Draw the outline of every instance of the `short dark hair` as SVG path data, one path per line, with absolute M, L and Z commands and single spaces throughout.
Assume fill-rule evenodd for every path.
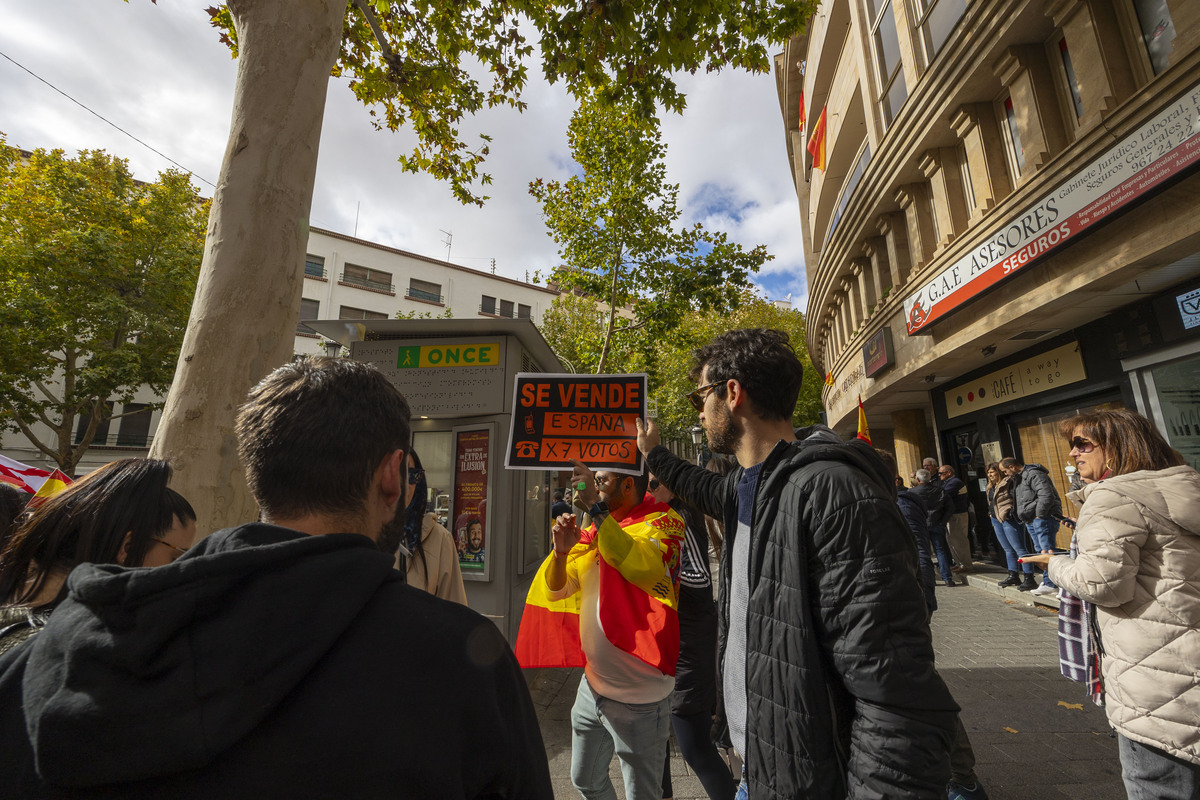
M 1006 469 L 1016 467 L 1023 467 L 1024 465 L 1021 460 L 1015 457 L 1005 457 L 999 462 L 999 466 L 1003 469 Z
M 874 448 L 876 453 L 884 463 L 893 477 L 898 477 L 899 474 L 896 460 L 891 452 L 880 448 Z
M 25 508 L 27 500 L 30 495 L 26 492 L 22 491 L 7 483 L 0 483 L 0 549 L 16 526 L 17 519 Z
M 710 343 L 694 350 L 695 365 L 690 374 L 694 381 L 700 381 L 707 366 L 707 380 L 711 382 L 736 379 L 747 392 L 753 411 L 766 420 L 791 420 L 803 381 L 803 366 L 790 342 L 789 335 L 780 329 L 735 329 L 719 335 Z M 724 397 L 724 386 L 716 386 L 718 397 Z
M 1125 409 L 1098 409 L 1073 416 L 1060 423 L 1059 431 L 1069 444 L 1076 431 L 1105 451 L 1107 467 L 1114 476 L 1142 470 L 1158 470 L 1185 464 L 1183 457 L 1169 445 L 1150 420 L 1138 413 Z
M 644 468 L 641 473 L 634 475 L 620 475 L 622 479 L 626 477 L 632 478 L 634 482 L 634 489 L 636 502 L 635 505 L 642 502 L 648 490 L 649 476 L 649 471 Z
M 374 365 L 350 359 L 302 356 L 275 370 L 251 390 L 236 419 L 238 450 L 251 492 L 267 518 L 292 519 L 313 514 L 357 514 L 364 509 L 371 480 L 382 461 L 395 451 L 408 449 L 411 440 L 410 409 L 403 396 Z
M 564 491 L 561 489 L 556 489 L 553 494 L 554 499 L 560 501 L 564 499 Z
M 197 519 L 190 503 L 167 485 L 173 472 L 167 461 L 135 458 L 111 462 L 69 485 L 66 489 L 46 500 L 13 534 L 0 557 L 0 603 L 25 603 L 37 596 L 51 572 L 68 572 L 81 563 L 117 563 L 127 534 L 130 538 L 124 564 L 140 567 L 153 541 L 170 530 L 177 518 L 184 523 Z

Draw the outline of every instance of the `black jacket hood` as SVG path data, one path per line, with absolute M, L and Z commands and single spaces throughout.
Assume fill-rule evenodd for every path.
M 833 461 L 846 463 L 859 469 L 889 497 L 896 497 L 895 479 L 890 470 L 871 445 L 860 439 L 843 440 L 833 431 L 822 423 L 806 427 L 796 428 L 794 432 L 799 444 L 789 446 L 785 451 L 780 464 L 789 467 L 782 472 L 790 472 L 792 468 L 798 468 L 816 461 Z
M 314 664 L 327 654 L 384 582 L 400 579 L 391 562 L 368 538 L 357 534 L 311 536 L 268 525 L 252 524 L 212 534 L 171 565 L 150 569 L 127 569 L 110 565 L 82 565 L 69 575 L 69 596 L 55 612 L 49 626 L 33 641 L 22 688 L 28 729 L 39 773 L 49 782 L 63 786 L 86 787 L 150 778 L 202 767 L 253 730 L 310 673 Z

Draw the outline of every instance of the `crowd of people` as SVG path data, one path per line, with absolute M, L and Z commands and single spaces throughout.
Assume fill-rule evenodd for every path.
M 717 459 L 700 468 L 663 447 L 654 420 L 637 420 L 637 445 L 648 468 L 635 475 L 574 462 L 569 490 L 554 493 L 551 550 L 533 580 L 514 651 L 491 622 L 466 607 L 456 539 L 425 506 L 428 494 L 405 399 L 373 366 L 346 359 L 302 358 L 278 369 L 252 390 L 237 418 L 238 452 L 261 518 L 196 540 L 196 513 L 169 484 L 167 462 L 132 458 L 97 469 L 29 514 L 0 494 L 0 512 L 17 523 L 0 534 L 0 767 L 5 793 L 23 797 L 363 796 L 552 799 L 547 757 L 521 667 L 582 667 L 572 715 L 571 782 L 585 800 L 615 800 L 609 762 L 618 759 L 627 800 L 670 798 L 669 733 L 712 800 L 792 798 L 987 798 L 958 705 L 937 670 L 930 626 L 937 604 L 934 557 L 943 584 L 974 568 L 967 489 L 953 467 L 928 459 L 905 486 L 892 454 L 819 425 L 796 429 L 791 420 L 804 372 L 786 334 L 758 328 L 725 333 L 696 351 L 690 398 Z M 1010 574 L 1003 585 L 1060 596 L 1064 675 L 1086 683 L 1120 737 L 1121 770 L 1130 798 L 1200 799 L 1200 479 L 1143 416 L 1108 410 L 1078 414 L 1062 426 L 1081 485 L 1068 497 L 1081 511 L 1068 517 L 1045 468 L 1009 457 L 987 466 L 987 510 Z M 1055 548 L 1060 523 L 1075 531 L 1069 555 Z

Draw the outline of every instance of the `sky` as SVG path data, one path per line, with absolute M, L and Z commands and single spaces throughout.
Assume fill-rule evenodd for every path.
M 9 144 L 24 149 L 102 149 L 129 160 L 134 176 L 149 181 L 174 162 L 193 174 L 202 194 L 211 196 L 228 138 L 236 65 L 203 11 L 213 0 L 43 0 L 0 0 L 0 128 Z M 534 62 L 524 97 L 530 107 L 522 114 L 502 108 L 483 112 L 463 128 L 493 136 L 485 171 L 493 175 L 489 201 L 481 208 L 458 204 L 446 183 L 401 171 L 395 156 L 413 149 L 409 132 L 374 131 L 364 108 L 339 79 L 330 82 L 310 219 L 312 225 L 481 270 L 517 279 L 548 274 L 559 258 L 527 186 L 532 179 L 564 179 L 574 170 L 565 135 L 574 104 L 563 89 L 544 83 Z M 807 297 L 798 205 L 790 174 L 774 76 L 728 70 L 715 75 L 679 76 L 689 104 L 683 115 L 663 115 L 669 181 L 679 184 L 684 224 L 700 221 L 711 230 L 721 230 L 748 249 L 762 243 L 774 257 L 753 280 L 769 300 L 789 299 L 803 311 Z

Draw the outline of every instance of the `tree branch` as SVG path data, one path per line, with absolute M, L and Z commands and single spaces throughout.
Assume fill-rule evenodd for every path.
M 34 384 L 51 404 L 58 405 L 64 402 L 59 398 L 55 397 L 44 385 L 41 381 L 34 381 Z
M 399 69 L 398 59 L 392 50 L 380 26 L 377 18 L 368 0 L 353 0 L 353 4 L 362 12 L 370 27 L 376 40 L 380 47 L 382 59 L 393 69 Z
M 57 463 L 59 463 L 59 454 L 50 449 L 38 439 L 31 428 L 13 411 L 12 418 L 16 423 L 21 431 L 34 446 L 43 453 L 53 459 Z

